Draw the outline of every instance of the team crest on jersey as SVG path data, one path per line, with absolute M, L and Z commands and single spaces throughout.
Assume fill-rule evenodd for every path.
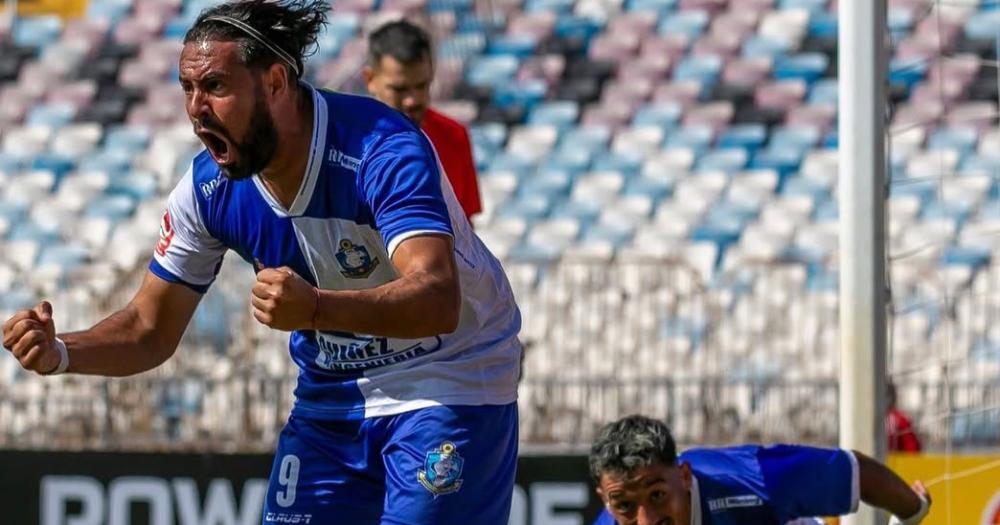
M 378 265 L 380 260 L 376 257 L 372 258 L 366 247 L 362 245 L 356 245 L 348 239 L 342 239 L 339 243 L 339 249 L 335 255 L 338 262 L 342 268 L 341 274 L 349 278 L 368 278 Z
M 463 481 L 460 477 L 464 466 L 464 460 L 458 453 L 456 446 L 450 442 L 444 442 L 436 449 L 429 451 L 425 457 L 424 468 L 418 471 L 418 481 L 430 492 L 437 496 L 458 491 L 461 487 Z

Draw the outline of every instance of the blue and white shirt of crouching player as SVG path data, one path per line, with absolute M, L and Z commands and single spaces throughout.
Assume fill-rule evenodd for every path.
M 892 524 L 913 525 L 920 523 L 928 514 L 931 502 L 930 496 L 919 481 L 910 487 L 886 466 L 871 458 L 853 451 L 790 445 L 761 446 L 749 445 L 724 448 L 695 448 L 679 455 L 666 423 L 642 416 L 630 416 L 605 426 L 592 447 L 589 460 L 591 474 L 606 508 L 593 525 L 798 525 L 822 523 L 813 516 L 838 516 L 856 512 L 860 501 L 889 512 L 893 515 Z

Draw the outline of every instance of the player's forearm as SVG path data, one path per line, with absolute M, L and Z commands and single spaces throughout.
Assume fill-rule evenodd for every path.
M 921 502 L 917 494 L 909 485 L 890 469 L 881 463 L 856 451 L 854 453 L 858 461 L 859 471 L 860 493 L 861 500 L 868 504 L 888 511 L 899 518 L 907 518 L 917 513 L 921 507 Z
M 136 374 L 156 367 L 170 357 L 176 347 L 176 343 L 156 341 L 150 334 L 137 309 L 131 304 L 87 330 L 63 334 L 59 336 L 66 343 L 69 354 L 69 373 L 110 376 L 124 376 Z
M 460 296 L 457 282 L 436 277 L 428 273 L 418 272 L 373 289 L 340 291 L 324 290 L 320 291 L 315 327 L 321 330 L 340 331 L 399 338 L 422 338 L 453 332 L 457 326 L 460 308 Z

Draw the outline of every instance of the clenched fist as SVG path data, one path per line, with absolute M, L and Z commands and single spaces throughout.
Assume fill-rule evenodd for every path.
M 30 310 L 26 309 L 18 312 L 3 324 L 3 346 L 17 358 L 23 368 L 42 374 L 49 374 L 56 370 L 61 361 L 61 355 L 56 346 L 56 336 L 51 305 L 48 301 L 43 301 Z
M 272 328 L 285 331 L 314 328 L 315 315 L 318 308 L 319 294 L 310 284 L 288 267 L 282 267 L 277 269 L 265 268 L 258 272 L 257 281 L 252 289 L 251 298 L 254 317 L 261 323 Z

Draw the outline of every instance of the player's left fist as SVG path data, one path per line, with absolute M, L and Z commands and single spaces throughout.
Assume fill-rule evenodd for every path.
M 256 284 L 252 287 L 251 300 L 254 317 L 261 323 L 272 328 L 285 331 L 311 328 L 318 305 L 318 293 L 310 284 L 288 267 L 262 269 L 258 272 Z

